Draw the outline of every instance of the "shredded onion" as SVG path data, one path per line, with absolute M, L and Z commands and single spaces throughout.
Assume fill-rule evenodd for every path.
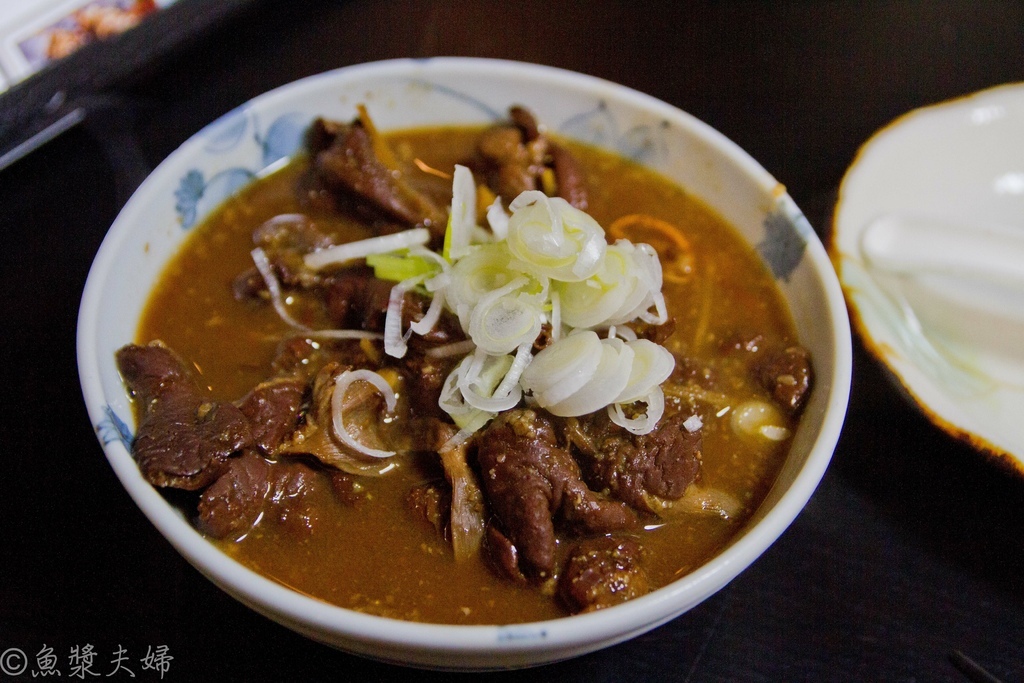
M 261 248 L 257 247 L 250 252 L 255 265 L 266 285 L 274 308 L 283 321 L 295 328 L 304 332 L 310 331 L 309 327 L 298 322 L 290 315 L 285 305 L 280 285 L 267 256 Z
M 306 266 L 313 269 L 320 269 L 329 265 L 338 264 L 375 254 L 382 254 L 423 245 L 429 242 L 430 234 L 426 228 L 415 228 L 409 230 L 365 239 L 333 246 L 306 254 L 303 259 Z
M 372 371 L 364 369 L 344 371 L 336 378 L 333 393 L 331 398 L 332 420 L 335 435 L 346 445 L 360 453 L 375 458 L 386 458 L 395 455 L 395 451 L 381 450 L 366 446 L 356 440 L 348 431 L 344 423 L 344 412 L 343 407 L 345 394 L 350 386 L 357 381 L 366 381 L 379 390 L 384 397 L 386 406 L 388 412 L 393 412 L 397 404 L 397 398 L 392 388 L 382 376 Z
M 412 329 L 403 334 L 401 327 L 402 323 L 402 309 L 405 293 L 410 289 L 421 282 L 426 277 L 421 275 L 406 280 L 393 286 L 390 293 L 384 324 L 384 349 L 386 354 L 396 358 L 403 358 L 407 351 L 407 341 L 411 335 Z

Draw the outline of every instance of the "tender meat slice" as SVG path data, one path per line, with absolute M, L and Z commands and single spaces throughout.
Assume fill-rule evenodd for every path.
M 253 439 L 249 422 L 240 410 L 231 403 L 212 400 L 206 391 L 202 389 L 179 359 L 165 345 L 155 343 L 144 346 L 129 344 L 116 353 L 117 364 L 129 390 L 141 409 L 140 425 L 132 447 L 133 455 L 146 479 L 156 486 L 198 490 L 210 484 L 225 471 L 228 457 L 252 445 Z
M 272 455 L 285 439 L 293 433 L 297 427 L 306 392 L 306 383 L 295 379 L 283 378 L 275 378 L 259 384 L 238 403 L 238 407 L 250 422 L 254 445 L 266 454 Z
M 484 489 L 489 506 L 500 522 L 501 529 L 518 550 L 523 572 L 533 578 L 543 580 L 551 576 L 555 568 L 556 535 L 555 519 L 558 515 L 574 526 L 592 532 L 602 533 L 629 528 L 637 522 L 633 513 L 621 503 L 604 499 L 587 488 L 580 477 L 579 468 L 569 453 L 558 446 L 554 430 L 548 419 L 531 410 L 513 410 L 500 414 L 479 438 L 478 459 Z
M 579 462 L 588 482 L 594 488 L 608 491 L 616 498 L 639 510 L 657 512 L 670 502 L 681 498 L 690 484 L 696 479 L 700 466 L 702 439 L 700 430 L 691 432 L 683 425 L 687 417 L 682 412 L 664 417 L 650 434 L 635 435 L 611 422 L 603 410 L 590 416 L 574 421 L 567 421 L 567 436 L 580 453 Z
M 370 133 L 360 120 L 347 124 L 318 119 L 314 124 L 309 139 L 315 177 L 329 190 L 359 199 L 373 209 L 408 226 L 426 226 L 436 238 L 443 238 L 447 220 L 446 212 L 403 180 L 398 172 L 384 164 L 377 156 Z
M 270 486 L 270 465 L 260 454 L 250 451 L 230 460 L 226 472 L 202 492 L 198 506 L 199 514 L 198 525 L 202 532 L 215 538 L 225 538 L 238 535 L 255 524 L 263 510 Z
M 645 594 L 650 591 L 649 579 L 641 563 L 642 548 L 635 540 L 628 538 L 600 537 L 582 541 L 575 546 L 569 555 L 558 582 L 558 594 L 572 613 L 589 612 L 616 605 Z
M 770 393 L 773 400 L 788 413 L 792 415 L 799 413 L 805 403 L 812 384 L 812 371 L 809 354 L 806 349 L 799 346 L 792 346 L 780 351 L 769 351 L 755 368 L 755 372 L 760 382 Z

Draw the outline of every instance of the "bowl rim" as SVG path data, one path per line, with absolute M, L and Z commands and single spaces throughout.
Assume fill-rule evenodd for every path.
M 773 507 L 746 532 L 708 562 L 670 584 L 651 593 L 606 610 L 531 623 L 508 625 L 452 625 L 412 622 L 361 613 L 305 596 L 241 565 L 204 538 L 142 478 L 133 459 L 118 441 L 103 445 L 104 453 L 125 489 L 157 530 L 194 566 L 216 584 L 250 607 L 259 605 L 313 638 L 321 630 L 370 647 L 386 645 L 381 658 L 388 659 L 387 651 L 410 651 L 410 657 L 389 658 L 403 664 L 421 665 L 415 652 L 462 654 L 493 652 L 500 658 L 511 653 L 563 652 L 595 643 L 593 650 L 631 638 L 678 616 L 714 594 L 760 556 L 795 519 L 815 491 L 831 459 L 845 418 L 851 382 L 852 356 L 849 324 L 842 292 L 825 249 L 813 233 L 807 237 L 807 252 L 828 310 L 834 354 L 824 417 L 799 473 Z M 667 118 L 717 149 L 770 195 L 778 198 L 799 213 L 778 182 L 744 150 L 709 125 L 675 107 L 636 90 L 597 77 L 548 66 L 507 60 L 455 57 L 396 59 L 347 66 L 299 79 L 255 97 L 244 106 L 266 104 L 340 78 L 390 75 L 415 69 L 514 75 L 557 82 L 578 90 L 600 88 L 618 100 Z M 190 137 L 154 169 L 121 210 L 104 239 L 92 265 L 84 289 L 78 318 L 77 351 L 80 379 L 87 408 L 94 426 L 103 418 L 104 395 L 96 344 L 101 294 L 112 275 L 118 251 L 132 228 L 131 219 L 154 191 L 161 169 L 190 154 L 200 137 L 222 119 L 217 119 Z M 550 657 L 535 660 L 540 663 L 556 660 Z

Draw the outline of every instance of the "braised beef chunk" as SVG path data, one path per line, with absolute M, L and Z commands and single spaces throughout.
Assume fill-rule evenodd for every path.
M 644 435 L 635 435 L 611 422 L 606 412 L 600 411 L 575 422 L 576 428 L 568 431 L 569 438 L 580 454 L 579 462 L 589 484 L 596 489 L 607 490 L 616 498 L 626 502 L 635 509 L 656 512 L 661 508 L 657 499 L 678 500 L 696 477 L 700 466 L 702 439 L 700 431 L 691 432 L 683 425 L 687 415 L 680 413 L 664 417 L 652 432 Z
M 254 445 L 266 454 L 273 454 L 285 439 L 294 432 L 297 427 L 306 392 L 306 383 L 294 379 L 277 378 L 260 383 L 238 403 L 238 407 L 250 422 Z
M 255 524 L 263 510 L 270 484 L 270 464 L 261 456 L 251 451 L 230 460 L 226 472 L 203 491 L 198 505 L 199 515 L 198 522 L 201 531 L 214 538 L 225 538 L 238 535 Z
M 491 189 L 509 202 L 524 191 L 542 189 L 549 190 L 544 181 L 545 174 L 550 173 L 554 181 L 555 194 L 581 210 L 585 210 L 589 204 L 585 176 L 581 167 L 570 151 L 552 142 L 540 128 L 532 113 L 523 107 L 514 106 L 509 109 L 509 120 L 491 127 L 482 134 L 477 145 L 478 160 L 473 164 L 482 175 Z
M 447 220 L 446 213 L 429 198 L 412 187 L 393 169 L 384 164 L 375 151 L 373 139 L 361 121 L 357 120 L 350 124 L 328 121 L 321 119 L 314 123 L 308 142 L 313 161 L 313 177 L 328 190 L 356 201 L 358 209 L 383 215 L 399 223 L 384 230 L 394 231 L 403 227 L 426 226 L 437 239 L 443 238 Z
M 429 356 L 423 353 L 409 353 L 402 361 L 402 372 L 407 384 L 410 411 L 412 416 L 437 419 L 446 419 L 447 415 L 440 407 L 438 402 L 443 385 L 449 374 L 461 360 L 460 356 L 438 357 Z
M 253 245 L 263 250 L 277 279 L 285 286 L 311 288 L 319 285 L 322 276 L 305 266 L 303 259 L 306 253 L 333 245 L 331 238 L 320 230 L 307 215 L 300 214 L 281 214 L 266 221 L 253 231 Z M 266 284 L 260 272 L 254 267 L 236 276 L 232 283 L 233 293 L 236 299 L 240 301 L 257 297 L 266 292 Z
M 768 352 L 765 358 L 756 366 L 756 371 L 762 384 L 770 393 L 774 401 L 790 414 L 796 414 L 802 409 L 810 389 L 812 378 L 811 365 L 808 352 L 803 347 L 792 346 L 780 351 Z
M 312 366 L 319 367 L 314 361 L 319 354 L 320 345 L 308 339 L 301 337 L 293 337 L 283 340 L 278 346 L 274 358 L 271 363 L 271 368 L 277 376 L 284 376 L 305 377 L 315 373 Z
M 600 533 L 628 528 L 636 524 L 636 517 L 622 503 L 605 499 L 591 491 L 582 481 L 577 464 L 567 451 L 559 447 L 552 425 L 547 418 L 531 410 L 512 410 L 498 415 L 480 438 L 477 455 L 484 492 L 491 510 L 500 522 L 501 529 L 518 550 L 523 573 L 535 579 L 546 579 L 555 570 L 555 520 L 560 517 L 577 528 Z
M 359 329 L 382 333 L 391 291 L 395 283 L 375 278 L 371 270 L 359 268 L 346 270 L 333 278 L 326 293 L 326 301 L 328 313 L 334 324 L 343 329 Z
M 140 423 L 132 451 L 143 475 L 154 485 L 194 490 L 207 486 L 225 471 L 228 457 L 252 445 L 253 437 L 248 420 L 239 409 L 230 403 L 215 401 L 202 389 L 177 357 L 163 345 L 156 343 L 145 346 L 128 345 L 117 351 L 116 358 L 119 369 L 130 391 L 140 407 Z
M 552 162 L 552 168 L 556 179 L 557 195 L 573 206 L 583 211 L 587 210 L 589 203 L 588 191 L 584 174 L 574 155 L 566 149 L 556 144 L 550 144 L 549 151 Z
M 226 538 L 241 534 L 258 522 L 262 524 L 279 524 L 292 533 L 303 535 L 313 531 L 319 517 L 318 509 L 323 502 L 323 497 L 332 486 L 328 475 L 300 462 L 287 459 L 268 461 L 252 450 L 231 459 L 224 474 L 202 492 L 199 504 L 199 526 L 204 533 L 216 538 Z
M 305 535 L 313 531 L 320 518 L 321 508 L 316 498 L 320 497 L 322 502 L 322 491 L 331 486 L 324 474 L 301 462 L 281 459 L 271 467 L 270 488 L 267 500 L 268 505 L 265 514 L 265 519 L 283 525 L 288 531 L 301 535 Z
M 650 591 L 650 583 L 641 562 L 643 548 L 632 538 L 600 537 L 581 541 L 571 551 L 559 578 L 557 592 L 571 613 L 589 612 L 613 606 L 645 594 Z

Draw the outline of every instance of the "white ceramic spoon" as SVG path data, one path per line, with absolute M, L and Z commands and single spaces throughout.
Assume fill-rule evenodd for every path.
M 872 221 L 862 233 L 860 247 L 867 269 L 886 292 L 910 308 L 921 325 L 921 331 L 933 341 L 959 346 L 960 350 L 994 352 L 1004 357 L 1024 359 L 1024 227 L 960 223 L 948 219 L 906 214 L 886 214 Z

